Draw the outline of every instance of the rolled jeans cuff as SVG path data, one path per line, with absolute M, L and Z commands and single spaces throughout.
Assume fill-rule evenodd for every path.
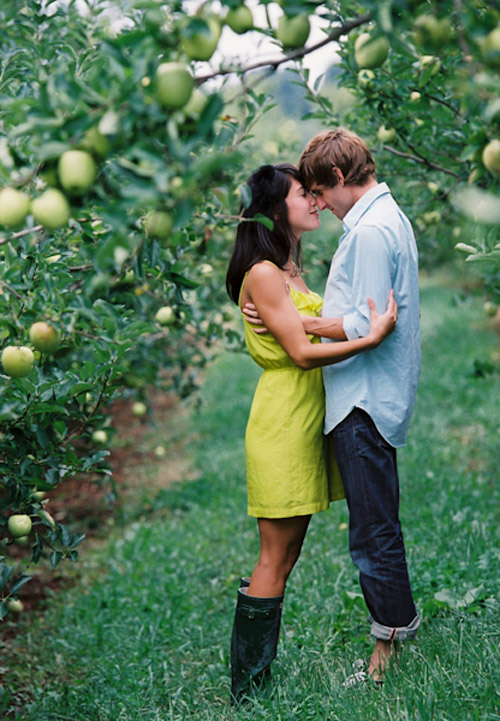
M 409 625 L 401 627 L 389 627 L 381 624 L 374 620 L 371 615 L 368 620 L 371 624 L 371 635 L 378 639 L 386 641 L 399 641 L 412 640 L 416 636 L 421 620 L 419 615 L 417 614 Z

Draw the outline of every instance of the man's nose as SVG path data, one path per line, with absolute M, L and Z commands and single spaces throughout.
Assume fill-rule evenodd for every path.
M 318 208 L 321 211 L 325 209 L 326 205 L 325 201 L 320 197 L 316 197 L 315 201 Z

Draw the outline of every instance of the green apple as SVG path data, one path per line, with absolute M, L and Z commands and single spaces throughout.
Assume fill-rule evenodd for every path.
M 253 17 L 250 9 L 243 4 L 236 8 L 230 9 L 227 13 L 225 19 L 226 24 L 237 34 L 242 34 L 253 28 Z
M 375 78 L 375 73 L 370 69 L 364 68 L 359 71 L 357 75 L 358 81 L 358 85 L 361 87 L 368 88 L 372 86 Z
M 71 215 L 70 207 L 64 194 L 60 191 L 53 188 L 49 188 L 43 192 L 40 196 L 33 200 L 31 204 L 31 210 L 36 222 L 51 230 L 59 228 L 67 223 Z
M 195 87 L 188 102 L 183 108 L 183 113 L 188 116 L 194 119 L 199 118 L 203 111 L 206 105 L 208 100 L 207 96 L 203 91 Z
M 474 168 L 469 175 L 467 181 L 468 185 L 474 185 L 480 177 L 480 172 L 478 168 Z
M 28 535 L 31 531 L 32 527 L 32 522 L 30 517 L 26 514 L 14 514 L 9 517 L 8 522 L 8 528 L 11 534 L 16 538 Z
M 181 28 L 180 37 L 181 46 L 189 57 L 194 60 L 205 61 L 209 60 L 213 54 L 217 46 L 221 33 L 221 27 L 218 17 L 212 14 L 209 14 L 203 17 L 197 16 L 192 18 Z
M 189 100 L 194 87 L 194 79 L 187 65 L 177 62 L 167 62 L 159 65 L 156 71 L 155 78 L 155 94 L 156 98 L 161 105 L 172 108 L 182 108 Z
M 428 13 L 419 16 L 415 21 L 414 26 L 414 37 L 416 46 L 423 46 L 428 45 L 434 48 L 439 48 L 447 44 L 450 40 L 453 32 L 451 24 L 448 18 L 439 19 L 434 15 Z
M 23 535 L 25 536 L 20 536 L 15 539 L 16 543 L 19 545 L 23 546 L 27 546 L 29 542 L 29 536 L 27 535 Z
M 61 339 L 60 332 L 52 325 L 43 321 L 38 321 L 33 323 L 29 332 L 30 340 L 37 351 L 48 354 L 54 354 L 59 348 Z
M 144 23 L 147 28 L 155 29 L 159 28 L 165 24 L 167 17 L 163 10 L 160 8 L 153 7 L 146 10 L 143 17 Z
M 163 306 L 156 312 L 155 319 L 161 325 L 172 325 L 175 321 L 175 313 L 173 309 L 169 306 Z
M 35 361 L 33 352 L 29 347 L 23 346 L 7 346 L 2 350 L 1 360 L 5 373 L 11 377 L 18 378 L 26 376 L 31 370 Z
M 428 189 L 434 194 L 437 194 L 440 190 L 440 188 L 439 184 L 433 181 L 429 181 L 427 184 Z
M 53 528 L 55 528 L 56 524 L 55 520 L 54 519 L 50 513 L 44 509 L 39 509 L 37 512 L 38 517 L 44 521 L 48 524 Z
M 213 266 L 207 263 L 204 263 L 200 265 L 199 269 L 201 274 L 208 276 L 212 274 L 213 272 Z
M 94 444 L 100 446 L 105 445 L 108 441 L 108 435 L 106 431 L 102 429 L 96 430 L 92 433 L 91 439 Z
M 494 317 L 496 315 L 497 309 L 497 305 L 491 301 L 485 301 L 483 308 L 485 314 L 490 317 Z
M 179 176 L 174 176 L 170 182 L 169 189 L 171 193 L 175 198 L 179 198 L 185 196 L 187 192 L 187 189 L 184 183 L 184 179 Z
M 58 163 L 58 174 L 63 189 L 71 195 L 82 195 L 90 189 L 95 179 L 97 172 L 96 164 L 91 154 L 84 150 L 70 150 L 63 153 L 60 157 Z
M 500 175 L 500 139 L 492 139 L 484 148 L 482 154 L 482 162 L 486 169 L 491 173 L 495 175 Z
M 412 91 L 410 95 L 410 101 L 413 102 L 419 102 L 421 98 L 421 93 L 418 91 Z
M 146 234 L 149 238 L 155 238 L 161 240 L 166 240 L 169 236 L 172 230 L 173 224 L 173 220 L 171 215 L 164 211 L 152 211 L 146 216 L 144 225 Z
M 156 446 L 154 450 L 154 455 L 158 458 L 162 458 L 166 457 L 167 453 L 166 447 L 165 446 L 160 444 L 161 445 Z
M 387 142 L 392 142 L 396 137 L 396 132 L 395 128 L 387 128 L 383 125 L 378 128 L 377 134 L 378 140 L 384 143 Z
M 491 31 L 487 36 L 480 41 L 480 46 L 483 57 L 487 65 L 494 67 L 500 67 L 500 25 L 499 25 Z
M 132 408 L 132 414 L 137 417 L 142 417 L 146 415 L 148 410 L 146 404 L 140 401 L 137 401 L 133 403 Z
M 24 610 L 24 606 L 21 600 L 12 598 L 7 601 L 7 610 L 13 613 L 20 613 Z
M 371 69 L 379 67 L 387 60 L 390 48 L 389 42 L 385 36 L 374 36 L 369 33 L 361 33 L 355 41 L 354 50 L 354 55 L 357 65 L 362 68 L 367 68 Z
M 435 56 L 431 55 L 422 55 L 419 60 L 419 66 L 422 71 L 429 70 L 431 76 L 436 75 L 439 71 L 441 67 L 441 62 L 439 58 Z
M 32 493 L 33 500 L 41 501 L 45 496 L 45 491 L 39 491 L 37 490 Z
M 303 14 L 294 16 L 288 16 L 285 14 L 279 20 L 276 32 L 276 36 L 284 48 L 290 48 L 290 49 L 302 47 L 307 41 L 310 31 L 310 22 L 308 16 Z
M 111 144 L 107 136 L 100 132 L 97 125 L 95 125 L 86 130 L 79 144 L 80 148 L 101 157 L 105 157 L 111 149 Z
M 30 199 L 28 195 L 13 188 L 7 187 L 0 191 L 0 224 L 10 227 L 15 227 L 22 223 L 29 211 L 30 205 Z
M 424 213 L 422 217 L 425 224 L 428 225 L 438 224 L 441 220 L 441 215 L 439 211 L 435 210 Z

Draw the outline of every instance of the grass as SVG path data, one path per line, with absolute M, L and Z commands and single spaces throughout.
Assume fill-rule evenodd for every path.
M 32 625 L 21 626 L 19 637 L 10 645 L 9 687 L 3 691 L 6 716 L 17 721 L 223 721 L 236 718 L 287 721 L 500 721 L 499 523 L 498 458 L 498 375 L 478 373 L 499 344 L 488 326 L 478 298 L 461 299 L 441 278 L 422 281 L 423 373 L 408 445 L 400 454 L 402 518 L 415 597 L 424 619 L 418 640 L 404 649 L 397 669 L 390 673 L 383 688 L 344 689 L 342 683 L 354 659 L 368 656 L 372 643 L 367 635 L 366 612 L 347 547 L 346 508 L 343 502 L 313 518 L 301 558 L 289 582 L 283 617 L 283 629 L 270 692 L 237 711 L 228 706 L 229 641 L 239 576 L 251 572 L 258 549 L 255 521 L 246 515 L 243 433 L 258 371 L 246 356 L 225 355 L 212 367 L 192 422 L 198 436 L 191 446 L 199 469 L 199 478 L 158 493 L 147 505 L 148 512 L 111 538 L 108 546 L 92 555 L 92 569 L 78 588 L 64 594 Z

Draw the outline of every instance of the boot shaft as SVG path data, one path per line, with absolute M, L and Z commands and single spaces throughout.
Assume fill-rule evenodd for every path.
M 260 679 L 267 670 L 276 656 L 283 601 L 283 596 L 264 598 L 249 596 L 247 587 L 239 588 L 231 642 L 232 696 L 238 701 L 244 692 L 249 688 L 256 679 Z

